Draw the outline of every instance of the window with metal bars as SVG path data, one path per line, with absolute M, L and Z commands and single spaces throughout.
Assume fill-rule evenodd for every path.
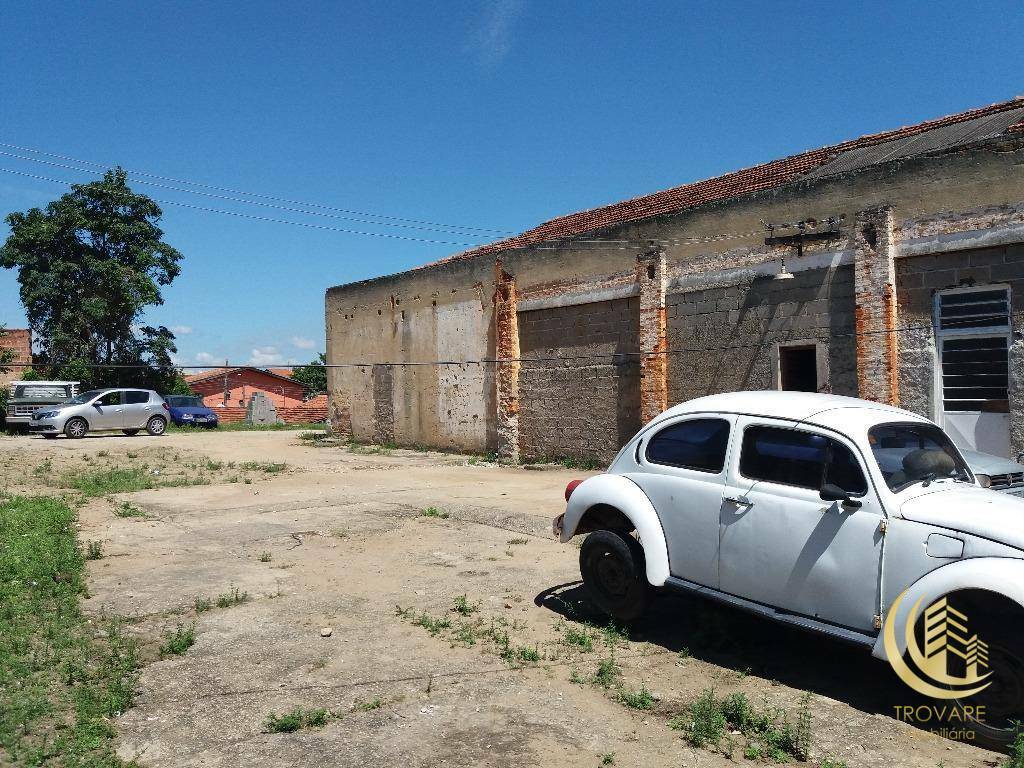
M 940 293 L 936 301 L 937 322 L 941 359 L 941 381 L 943 408 L 945 412 L 1008 412 L 1010 301 L 1008 288 L 988 288 Z

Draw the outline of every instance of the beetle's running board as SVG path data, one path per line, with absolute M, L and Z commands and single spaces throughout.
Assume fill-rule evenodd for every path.
M 865 633 L 820 621 L 816 619 L 786 612 L 752 601 L 722 592 L 696 583 L 670 576 L 665 582 L 665 586 L 692 594 L 696 594 L 770 619 L 828 636 L 835 639 L 870 648 L 875 645 L 877 635 Z

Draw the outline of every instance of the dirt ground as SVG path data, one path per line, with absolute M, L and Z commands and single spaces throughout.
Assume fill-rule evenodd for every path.
M 81 539 L 102 542 L 103 558 L 90 562 L 89 613 L 125 615 L 146 656 L 137 703 L 117 721 L 120 754 L 145 766 L 601 766 L 724 766 L 743 762 L 744 737 L 733 733 L 734 753 L 692 748 L 667 723 L 709 687 L 719 696 L 741 690 L 758 706 L 778 707 L 793 717 L 808 690 L 813 732 L 812 766 L 830 759 L 857 766 L 996 766 L 999 755 L 945 739 L 893 719 L 893 705 L 912 703 L 889 669 L 860 650 L 782 627 L 694 598 L 663 594 L 626 640 L 601 630 L 605 623 L 590 611 L 578 579 L 577 548 L 553 540 L 549 521 L 564 508 L 562 490 L 579 472 L 498 467 L 464 457 L 406 451 L 372 454 L 306 444 L 293 432 L 225 432 L 146 437 L 92 436 L 82 441 L 0 438 L 0 479 L 17 491 L 60 488 L 62 478 L 88 467 L 147 464 L 147 472 L 196 480 L 89 501 L 81 511 Z M 330 710 L 327 725 L 286 733 L 268 732 L 266 717 L 298 708 Z M 624 691 L 651 691 L 652 709 L 631 709 L 616 692 L 591 682 L 600 662 L 611 659 Z M 195 622 L 197 642 L 183 655 L 160 659 L 156 651 L 167 632 Z M 248 595 L 229 607 L 216 607 L 218 595 Z M 127 501 L 144 515 L 120 517 L 116 510 Z M 569 642 L 570 631 L 581 632 L 591 640 Z M 197 598 L 214 606 L 196 613 Z

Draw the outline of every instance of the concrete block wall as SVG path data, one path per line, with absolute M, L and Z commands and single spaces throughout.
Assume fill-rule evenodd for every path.
M 640 366 L 638 356 L 639 299 L 629 298 L 616 300 L 521 312 L 518 319 L 521 355 L 523 359 L 519 380 L 520 402 L 520 451 L 523 458 L 568 457 L 609 461 L 619 449 L 640 428 Z
M 736 390 L 772 388 L 772 358 L 777 343 L 811 340 L 826 344 L 829 362 L 829 391 L 835 394 L 856 395 L 856 377 L 853 334 L 855 325 L 853 271 L 848 265 L 833 269 L 806 270 L 796 273 L 792 279 L 757 278 L 743 284 L 671 294 L 666 298 L 668 333 L 668 386 L 670 403 L 677 403 L 700 396 Z

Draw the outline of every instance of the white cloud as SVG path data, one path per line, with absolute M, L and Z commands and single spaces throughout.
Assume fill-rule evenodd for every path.
M 176 326 L 171 326 L 170 329 L 176 336 L 183 335 L 191 334 L 193 331 L 193 327 L 186 325 L 178 325 Z
M 508 55 L 512 48 L 514 27 L 523 10 L 523 0 L 490 0 L 481 18 L 472 32 L 468 47 L 477 53 L 482 64 L 489 66 L 496 65 Z
M 299 336 L 293 336 L 291 339 L 291 343 L 296 347 L 302 349 L 312 349 L 315 345 L 315 341 Z
M 217 360 L 214 355 L 206 352 L 198 352 L 195 356 L 195 362 L 199 364 L 213 364 L 217 362 Z
M 248 365 L 261 366 L 282 364 L 283 357 L 275 346 L 265 346 L 252 349 L 250 358 L 247 363 Z

